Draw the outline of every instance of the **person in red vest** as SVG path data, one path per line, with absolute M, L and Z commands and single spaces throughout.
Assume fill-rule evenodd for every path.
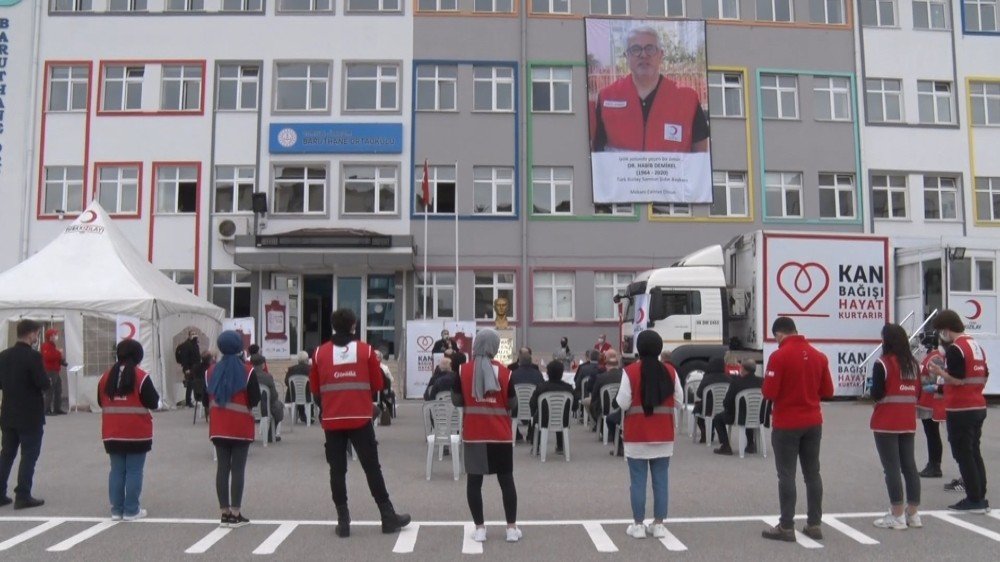
M 62 409 L 62 382 L 60 374 L 63 367 L 67 366 L 63 354 L 57 346 L 59 339 L 59 331 L 55 329 L 47 329 L 45 333 L 45 340 L 40 349 L 42 356 L 44 368 L 51 381 L 51 387 L 45 394 L 45 414 L 50 415 L 62 415 L 66 413 Z
M 516 414 L 517 404 L 509 370 L 494 359 L 500 348 L 500 336 L 494 329 L 482 329 L 475 337 L 472 353 L 474 361 L 462 365 L 452 396 L 453 405 L 464 409 L 462 434 L 467 476 L 467 499 L 475 527 L 472 537 L 473 541 L 484 542 L 487 536 L 484 520 L 482 489 L 485 474 L 496 474 L 501 489 L 503 505 L 507 524 L 506 542 L 518 542 L 523 534 L 516 524 L 517 508 L 517 495 L 513 471 L 513 433 L 511 417 Z
M 613 346 L 607 342 L 607 338 L 606 334 L 601 334 L 592 348 L 600 353 L 598 364 L 599 368 L 603 368 L 606 366 L 607 354 L 608 352 L 613 350 Z
M 381 513 L 382 533 L 393 533 L 409 524 L 411 517 L 407 514 L 397 514 L 387 491 L 378 456 L 378 448 L 372 420 L 375 414 L 374 397 L 384 388 L 383 377 L 379 361 L 371 345 L 355 339 L 357 317 L 351 309 L 339 309 L 333 312 L 331 320 L 334 333 L 331 340 L 316 349 L 309 377 L 312 395 L 321 398 L 321 423 L 326 436 L 325 453 L 330 469 L 330 485 L 338 519 L 335 531 L 339 537 L 348 537 L 350 533 L 350 520 L 346 482 L 348 445 L 353 446 L 366 477 L 370 491 Z
M 664 55 L 664 47 L 659 31 L 651 26 L 642 25 L 632 28 L 628 34 L 624 56 L 628 64 L 630 73 L 602 89 L 599 93 L 592 113 L 591 142 L 593 152 L 614 151 L 671 152 L 707 152 L 709 148 L 709 125 L 698 95 L 693 89 L 680 85 L 660 73 Z
M 869 425 L 873 432 L 877 451 L 883 468 L 891 506 L 890 512 L 873 522 L 876 527 L 900 530 L 923 527 L 918 511 L 921 490 L 919 474 L 914 456 L 914 440 L 916 429 L 916 407 L 921 391 L 919 376 L 920 367 L 912 353 L 905 330 L 897 324 L 886 324 L 881 331 L 883 355 L 873 364 L 871 397 L 876 401 Z
M 956 312 L 946 309 L 938 313 L 933 322 L 942 343 L 946 344 L 945 353 L 945 368 L 931 362 L 928 368 L 931 374 L 943 378 L 947 429 L 953 456 L 958 464 L 967 497 L 950 506 L 951 510 L 978 513 L 985 513 L 990 510 L 989 503 L 985 497 L 987 472 L 981 453 L 982 428 L 986 417 L 986 402 L 983 393 L 989 374 L 986 357 L 982 347 L 970 336 L 965 333 L 964 323 Z
M 681 401 L 681 389 L 677 374 L 673 367 L 660 361 L 663 342 L 659 334 L 651 330 L 644 330 L 637 336 L 636 345 L 639 360 L 626 367 L 616 400 L 623 413 L 623 431 L 624 453 L 629 468 L 631 505 L 634 523 L 627 528 L 627 535 L 639 539 L 647 537 L 647 529 L 643 523 L 645 515 L 647 472 L 652 482 L 654 506 L 652 524 L 648 530 L 656 539 L 669 536 L 663 522 L 668 513 L 669 475 L 670 460 L 673 453 L 675 405 Z
M 237 528 L 250 523 L 241 510 L 245 478 L 245 471 L 249 448 L 255 437 L 255 422 L 252 410 L 259 404 L 261 395 L 259 383 L 253 370 L 246 367 L 242 358 L 243 339 L 236 331 L 227 330 L 218 335 L 217 346 L 223 357 L 209 369 L 206 379 L 209 402 L 209 433 L 217 454 L 216 490 L 221 512 L 220 527 Z
M 938 384 L 938 378 L 929 372 L 928 367 L 930 363 L 937 362 L 944 366 L 944 355 L 938 350 L 939 345 L 937 335 L 933 333 L 927 333 L 924 337 L 922 342 L 926 349 L 926 354 L 921 363 L 921 377 L 923 388 L 917 407 L 917 417 L 920 418 L 927 443 L 928 455 L 928 462 L 924 469 L 919 473 L 922 478 L 942 478 L 941 464 L 943 449 L 940 433 L 939 425 L 945 421 L 943 385 Z
M 147 453 L 152 449 L 153 421 L 150 412 L 158 407 L 160 399 L 151 378 L 139 366 L 145 353 L 139 341 L 127 338 L 118 344 L 116 350 L 117 361 L 101 378 L 98 384 L 98 403 L 102 410 L 102 436 L 105 450 L 110 457 L 109 494 L 112 521 L 130 521 L 147 517 L 147 510 L 141 507 L 140 498 L 143 482 L 143 471 Z

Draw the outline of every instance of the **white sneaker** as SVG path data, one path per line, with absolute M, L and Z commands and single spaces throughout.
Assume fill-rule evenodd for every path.
M 123 517 L 121 514 L 113 513 L 111 515 L 111 520 L 114 521 L 122 521 Z
M 907 526 L 911 528 L 922 528 L 922 521 L 919 513 L 915 513 L 911 515 L 906 513 L 905 519 Z
M 907 523 L 905 517 L 897 517 L 888 512 L 886 515 L 881 518 L 874 521 L 873 525 L 879 528 L 901 530 L 907 529 Z
M 516 527 L 512 528 L 508 527 L 506 530 L 506 542 L 511 542 L 509 543 L 518 542 L 522 538 L 523 534 L 521 530 Z
M 646 528 L 643 524 L 639 523 L 635 523 L 630 525 L 629 526 L 626 532 L 628 536 L 638 539 L 643 539 L 647 536 L 646 532 Z
M 667 530 L 663 524 L 653 524 L 648 527 L 649 532 L 653 538 L 661 539 L 667 537 Z
M 485 542 L 487 537 L 486 531 L 486 527 L 476 527 L 472 535 L 472 540 L 478 542 Z
M 126 515 L 122 517 L 123 521 L 135 521 L 147 517 L 148 513 L 146 509 L 140 509 L 136 514 L 132 515 Z

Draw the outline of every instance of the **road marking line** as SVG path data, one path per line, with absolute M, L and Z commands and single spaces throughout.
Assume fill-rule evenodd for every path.
M 297 523 L 285 523 L 278 526 L 278 528 L 263 542 L 253 552 L 253 554 L 264 555 L 273 554 L 282 543 L 297 527 Z
M 7 550 L 17 545 L 33 538 L 63 523 L 62 519 L 53 519 L 36 526 L 0 543 L 0 551 Z
M 950 514 L 944 513 L 932 513 L 933 516 L 950 523 L 996 541 L 1000 542 L 1000 533 L 981 527 L 960 519 Z
M 669 529 L 666 530 L 667 536 L 658 540 L 670 551 L 679 552 L 687 551 L 688 549 Z
M 584 529 L 586 530 L 590 538 L 599 552 L 617 552 L 618 548 L 607 533 L 601 524 L 597 522 L 588 522 L 583 524 Z
M 412 553 L 414 549 L 418 534 L 420 525 L 411 523 L 410 525 L 399 530 L 398 537 L 393 550 L 394 553 Z
M 463 554 L 483 554 L 483 544 L 473 540 L 472 535 L 475 530 L 475 525 L 472 523 L 463 523 L 463 545 L 462 550 Z
M 117 521 L 106 520 L 93 526 L 47 549 L 50 552 L 62 552 L 67 551 L 82 542 L 118 524 Z
M 875 545 L 880 544 L 878 540 L 876 540 L 833 517 L 829 516 L 823 516 L 822 521 L 829 526 L 837 530 L 858 542 L 865 545 Z
M 816 541 L 806 536 L 796 529 L 795 531 L 796 542 L 803 547 L 811 549 L 816 549 L 823 548 L 823 545 Z M 766 523 L 773 526 L 779 525 L 779 517 L 766 517 L 761 519 Z
M 990 511 L 987 515 L 996 519 L 1000 520 L 1000 510 L 996 511 Z
M 220 540 L 231 532 L 233 529 L 220 527 L 213 530 L 207 535 L 185 551 L 186 554 L 200 554 L 205 552 Z

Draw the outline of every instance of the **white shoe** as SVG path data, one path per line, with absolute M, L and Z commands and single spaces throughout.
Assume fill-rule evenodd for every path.
M 626 532 L 628 536 L 638 539 L 643 539 L 647 536 L 646 532 L 646 528 L 643 524 L 639 523 L 635 523 L 630 525 L 629 526 Z
M 472 540 L 476 542 L 485 542 L 487 537 L 486 531 L 486 527 L 476 527 L 472 535 Z
M 919 513 L 915 513 L 911 515 L 906 513 L 905 519 L 907 526 L 911 528 L 922 528 L 922 521 Z
M 111 520 L 114 521 L 122 521 L 123 517 L 121 514 L 112 513 L 111 516 Z
M 518 542 L 522 538 L 523 534 L 521 530 L 516 527 L 512 528 L 508 527 L 506 530 L 506 542 L 511 542 L 509 543 Z
M 907 529 L 907 523 L 905 518 L 895 516 L 890 513 L 888 513 L 881 518 L 874 521 L 873 525 L 879 528 L 901 530 Z
M 648 528 L 649 535 L 650 533 L 653 538 L 661 539 L 667 537 L 667 530 L 663 524 L 651 524 Z
M 146 509 L 140 509 L 136 514 L 132 515 L 126 515 L 122 517 L 123 521 L 135 521 L 147 517 L 148 513 Z

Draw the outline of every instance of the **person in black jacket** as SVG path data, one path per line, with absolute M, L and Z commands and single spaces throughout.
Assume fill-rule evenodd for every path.
M 194 392 L 193 378 L 195 369 L 201 361 L 201 355 L 197 333 L 192 330 L 188 332 L 188 339 L 181 343 L 177 348 L 175 352 L 175 357 L 182 369 L 184 378 L 185 394 L 184 406 L 192 408 L 194 404 L 192 400 Z
M 731 383 L 731 378 L 725 373 L 725 361 L 724 357 L 720 355 L 710 359 L 704 376 L 698 386 L 696 393 L 694 408 L 694 414 L 701 414 L 704 410 L 703 398 L 706 387 L 710 385 L 723 383 L 727 384 Z M 697 426 L 700 431 L 700 438 L 699 443 L 706 443 L 706 430 L 704 418 L 697 418 Z
M 44 505 L 44 500 L 31 496 L 35 466 L 40 453 L 45 421 L 43 393 L 50 387 L 51 382 L 43 367 L 42 355 L 33 348 L 38 341 L 41 324 L 27 318 L 18 322 L 16 329 L 18 342 L 0 354 L 0 390 L 4 391 L 0 410 L 0 431 L 2 435 L 2 445 L 0 449 L 0 506 L 7 505 L 13 502 L 15 509 L 29 508 Z M 21 455 L 14 501 L 7 496 L 7 487 L 9 476 L 19 449 Z
M 308 379 L 310 367 L 310 353 L 304 350 L 297 353 L 297 364 L 290 366 L 287 370 L 285 380 L 285 399 L 286 403 L 290 403 L 294 402 L 293 387 L 291 383 L 291 378 L 295 376 L 304 377 Z M 306 423 L 306 405 L 296 406 L 296 415 L 301 423 Z M 306 402 L 311 404 L 312 400 L 308 384 L 305 385 Z
M 538 366 L 533 363 L 531 355 L 523 351 L 519 354 L 518 363 L 518 367 L 512 371 L 509 384 L 516 397 L 516 385 L 527 384 L 536 387 L 544 382 L 544 378 L 539 370 Z M 527 434 L 525 440 L 532 443 L 534 431 L 534 423 L 529 423 Z M 520 439 L 519 430 L 515 435 L 515 440 Z
M 430 401 L 434 400 L 437 394 L 445 391 L 452 392 L 456 385 L 455 380 L 457 376 L 451 367 L 451 362 L 449 358 L 443 357 L 430 380 L 424 394 L 425 401 Z
M 764 381 L 755 375 L 756 369 L 756 363 L 750 359 L 741 362 L 741 376 L 732 380 L 724 398 L 724 411 L 717 414 L 713 417 L 713 428 L 719 436 L 721 446 L 713 451 L 714 453 L 724 455 L 733 455 L 726 426 L 736 423 L 741 424 L 745 423 L 745 412 L 743 417 L 737 420 L 736 415 L 736 397 L 740 391 L 751 389 L 760 389 Z M 756 454 L 757 448 L 755 441 L 755 429 L 746 429 L 747 444 L 745 450 L 745 454 Z
M 541 395 L 546 392 L 573 392 L 573 386 L 562 380 L 565 367 L 561 360 L 554 360 L 547 365 L 548 381 L 543 382 L 537 386 L 529 401 L 529 406 L 533 424 L 541 424 L 540 427 L 545 428 L 549 426 L 549 413 L 547 409 L 539 405 Z M 561 432 L 556 434 L 556 453 L 563 453 L 563 436 Z M 563 413 L 563 426 L 568 428 L 570 409 L 566 408 Z
M 591 386 L 596 380 L 597 375 L 603 372 L 599 365 L 600 353 L 596 350 L 589 350 L 585 355 L 585 361 L 578 368 L 574 377 L 575 394 L 574 405 L 574 411 L 579 407 L 579 402 L 588 395 Z M 584 385 L 585 381 L 588 384 Z

